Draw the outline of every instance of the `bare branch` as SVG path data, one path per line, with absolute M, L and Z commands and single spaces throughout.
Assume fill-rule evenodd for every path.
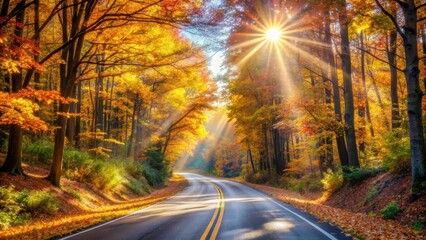
M 379 0 L 375 0 L 375 1 L 377 5 L 384 14 L 389 17 L 391 21 L 392 21 L 396 28 L 396 29 L 401 36 L 401 37 L 405 39 L 406 37 L 406 35 L 405 35 L 397 22 L 396 18 L 386 10 L 380 2 Z M 399 4 L 402 5 L 400 2 L 402 1 L 398 1 Z

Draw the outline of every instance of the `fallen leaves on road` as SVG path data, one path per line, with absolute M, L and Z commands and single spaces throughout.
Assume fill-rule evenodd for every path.
M 422 235 L 416 235 L 413 230 L 406 226 L 404 226 L 395 221 L 382 219 L 377 217 L 372 217 L 365 214 L 348 212 L 344 210 L 324 205 L 322 203 L 325 199 L 308 199 L 301 195 L 287 190 L 267 186 L 248 183 L 244 182 L 247 185 L 262 191 L 269 195 L 286 203 L 288 203 L 316 216 L 322 220 L 338 226 L 355 237 L 359 237 L 363 239 L 374 239 L 393 240 L 414 239 L 418 240 L 422 239 L 426 239 L 426 236 Z

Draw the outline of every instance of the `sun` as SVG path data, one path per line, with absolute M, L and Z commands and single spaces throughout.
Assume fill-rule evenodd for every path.
M 278 41 L 281 37 L 282 33 L 280 29 L 276 28 L 271 28 L 267 30 L 265 36 L 268 41 L 274 41 L 272 42 Z

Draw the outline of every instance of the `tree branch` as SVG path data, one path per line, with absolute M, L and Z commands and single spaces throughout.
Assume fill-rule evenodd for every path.
M 379 1 L 380 0 L 375 0 L 376 4 L 385 15 L 388 16 L 393 23 L 395 25 L 396 29 L 401 36 L 402 38 L 406 39 L 406 36 L 401 29 L 398 24 L 395 17 L 387 11 Z M 402 1 L 395 0 L 401 5 L 402 5 L 401 2 Z

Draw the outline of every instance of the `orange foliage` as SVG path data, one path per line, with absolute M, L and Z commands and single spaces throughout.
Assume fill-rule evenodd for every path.
M 37 90 L 29 87 L 16 93 L 9 93 L 0 91 L 0 124 L 5 125 L 15 124 L 20 126 L 26 130 L 30 130 L 36 132 L 48 130 L 48 125 L 41 119 L 34 114 L 40 109 L 40 106 L 31 99 L 36 99 L 41 102 L 51 103 L 55 100 L 68 103 L 73 100 L 61 97 L 58 91 L 51 91 Z

